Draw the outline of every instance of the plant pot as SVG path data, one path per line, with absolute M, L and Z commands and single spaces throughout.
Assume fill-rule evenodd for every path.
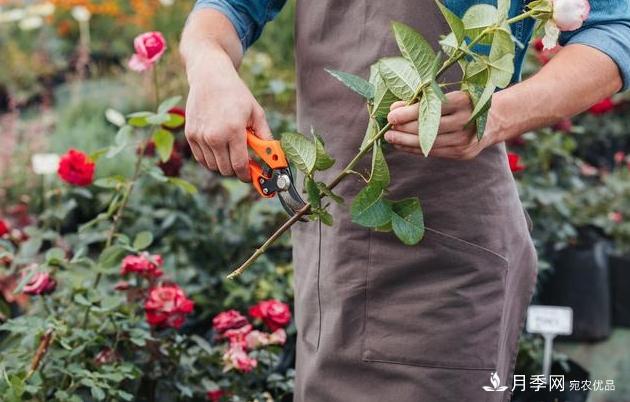
M 590 376 L 589 372 L 572 360 L 568 360 L 561 363 L 557 361 L 553 363 L 551 370 L 551 374 L 564 376 L 564 391 L 556 390 L 549 392 L 548 387 L 537 391 L 530 389 L 529 382 L 531 376 L 526 378 L 527 387 L 525 392 L 521 391 L 517 388 L 512 398 L 511 402 L 585 402 L 589 394 L 588 390 L 582 391 L 570 390 L 570 381 L 581 381 L 589 380 Z
M 553 268 L 541 290 L 541 300 L 543 304 L 572 307 L 573 311 L 573 334 L 559 339 L 582 341 L 596 341 L 605 339 L 610 335 L 612 328 L 611 321 L 611 306 L 608 259 L 610 244 L 606 241 L 598 240 L 583 246 L 566 248 L 558 252 L 553 262 Z
M 630 293 L 628 289 L 630 286 L 630 255 L 621 256 L 617 255 L 610 255 L 609 260 L 610 278 L 612 313 L 613 326 L 630 327 Z

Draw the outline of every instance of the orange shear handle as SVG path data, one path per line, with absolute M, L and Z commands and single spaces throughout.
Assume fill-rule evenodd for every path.
M 251 129 L 247 129 L 247 144 L 271 169 L 285 168 L 289 166 L 283 150 L 279 141 L 275 140 L 264 140 L 257 137 Z
M 275 140 L 264 140 L 257 137 L 251 129 L 247 129 L 247 146 L 252 149 L 256 155 L 262 159 L 270 168 L 275 169 L 288 167 L 288 163 L 279 141 Z M 261 183 L 272 178 L 264 175 L 263 169 L 255 160 L 249 160 L 249 168 L 252 184 L 256 190 L 262 197 L 271 198 L 275 194 L 265 194 Z

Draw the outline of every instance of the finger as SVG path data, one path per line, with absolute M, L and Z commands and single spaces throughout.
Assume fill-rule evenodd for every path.
M 458 131 L 454 132 L 441 134 L 437 136 L 433 146 L 433 149 L 443 148 L 457 146 L 464 146 L 471 143 L 471 133 L 468 131 Z
M 243 135 L 236 135 L 228 145 L 230 161 L 232 169 L 240 180 L 246 182 L 250 181 L 249 162 L 249 157 L 247 149 L 246 135 L 244 132 Z
M 266 119 L 264 111 L 258 104 L 253 110 L 250 123 L 251 127 L 256 135 L 260 138 L 267 140 L 272 140 L 273 138 L 271 131 Z
M 422 155 L 422 153 L 420 149 L 416 147 L 409 147 L 397 145 L 394 145 L 394 148 L 401 151 L 409 153 Z
M 208 168 L 202 151 L 200 147 L 197 143 L 197 142 L 193 140 L 188 140 L 189 144 L 191 148 L 193 155 L 196 161 L 205 167 Z
M 213 171 L 217 171 L 218 169 L 215 157 L 212 151 L 209 147 L 201 146 L 203 147 L 200 147 L 205 161 L 205 165 L 209 170 Z
M 434 157 L 448 159 L 452 159 L 463 160 L 470 159 L 468 156 L 469 154 L 466 147 L 456 146 L 452 146 L 454 147 L 435 148 L 430 152 L 429 156 Z
M 446 100 L 442 106 L 442 114 L 446 115 L 455 113 L 461 110 L 468 110 L 472 111 L 472 103 L 470 97 L 466 92 L 460 91 L 454 91 L 445 94 Z
M 415 105 L 402 106 L 390 111 L 388 115 L 388 122 L 394 125 L 398 125 L 407 123 L 418 119 L 418 104 L 413 104 Z
M 210 140 L 206 139 L 206 147 L 203 148 L 204 154 L 207 162 L 210 159 L 214 159 L 214 164 L 215 168 L 211 170 L 217 170 L 224 176 L 230 176 L 234 175 L 234 171 L 232 169 L 230 160 L 229 155 L 229 150 L 227 144 L 218 143 L 214 142 L 210 145 Z M 209 165 L 212 169 L 212 164 L 210 161 Z
M 393 145 L 397 145 L 407 147 L 419 147 L 419 138 L 417 134 L 412 134 L 395 130 L 391 130 L 385 133 L 385 140 Z
M 438 133 L 448 133 L 455 132 L 463 130 L 466 122 L 467 122 L 465 113 L 458 113 L 453 115 L 446 115 L 441 117 Z M 393 128 L 398 131 L 412 133 L 418 133 L 418 122 L 419 121 L 415 120 L 401 125 L 395 125 Z
M 406 105 L 406 102 L 404 101 L 396 101 L 390 105 L 390 111 Z

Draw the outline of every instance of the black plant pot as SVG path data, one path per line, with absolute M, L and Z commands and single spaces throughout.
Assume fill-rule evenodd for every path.
M 630 327 L 630 293 L 628 289 L 630 286 L 630 255 L 621 256 L 614 255 L 609 256 L 610 282 L 612 302 L 612 317 L 614 326 Z
M 564 391 L 556 390 L 549 392 L 548 388 L 541 388 L 538 392 L 528 386 L 526 391 L 515 392 L 512 398 L 511 402 L 584 402 L 588 399 L 589 390 L 571 390 L 570 381 L 579 381 L 581 385 L 583 381 L 590 379 L 590 374 L 581 366 L 570 359 L 563 363 L 556 362 L 552 365 L 551 372 L 552 375 L 559 375 L 564 377 Z M 526 383 L 529 384 L 529 378 L 526 378 Z
M 567 306 L 573 308 L 573 335 L 566 337 L 560 337 L 559 339 L 582 341 L 596 341 L 605 339 L 611 334 L 611 306 L 608 259 L 610 244 L 606 241 L 598 240 L 583 246 L 565 248 L 556 255 L 553 262 L 553 270 L 541 288 L 541 302 L 548 305 Z

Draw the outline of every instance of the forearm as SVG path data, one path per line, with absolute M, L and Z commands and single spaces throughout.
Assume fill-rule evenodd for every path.
M 600 100 L 621 90 L 622 82 L 618 67 L 612 59 L 600 51 L 584 45 L 569 45 L 563 49 L 535 75 L 524 81 L 494 94 L 488 125 L 496 142 L 508 140 L 531 130 L 551 125 L 563 119 L 581 112 Z
M 235 28 L 227 17 L 217 10 L 211 9 L 201 9 L 192 13 L 182 35 L 180 47 L 180 52 L 185 63 L 190 81 L 191 72 L 195 70 L 197 66 L 203 66 L 209 63 L 229 69 L 238 67 L 242 58 L 242 46 Z

